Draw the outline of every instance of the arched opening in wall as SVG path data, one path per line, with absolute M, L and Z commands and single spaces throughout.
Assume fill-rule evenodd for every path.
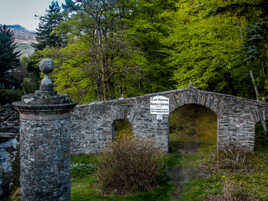
M 255 129 L 255 144 L 254 149 L 255 151 L 259 151 L 261 152 L 263 151 L 268 152 L 268 134 L 265 134 L 263 124 L 262 122 L 258 122 L 257 124 L 256 122 Z M 268 121 L 263 122 L 265 123 L 267 128 L 268 128 Z
M 170 125 L 169 148 L 169 152 L 195 152 L 200 145 L 208 145 L 208 146 L 212 145 L 216 151 L 217 137 L 217 117 L 216 113 L 209 109 L 203 106 L 194 104 L 188 104 L 190 105 L 185 105 L 177 109 L 170 114 Z
M 122 137 L 120 136 L 132 135 L 132 124 L 127 120 L 123 119 L 121 120 L 115 120 L 113 123 L 112 139 L 115 140 L 117 138 Z

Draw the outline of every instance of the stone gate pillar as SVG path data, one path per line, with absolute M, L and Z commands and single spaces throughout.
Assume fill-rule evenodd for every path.
M 53 61 L 50 59 L 43 59 L 40 63 L 40 69 L 45 75 L 45 76 L 41 83 L 40 89 L 33 94 L 23 96 L 20 102 L 13 103 L 14 107 L 19 111 L 20 115 L 20 177 L 22 197 L 22 201 L 70 201 L 70 114 L 75 105 L 67 95 L 61 95 L 54 91 L 52 82 L 48 75 L 53 69 Z

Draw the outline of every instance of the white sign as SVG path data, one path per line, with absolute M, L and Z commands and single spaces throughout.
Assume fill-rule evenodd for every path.
M 150 100 L 150 112 L 151 114 L 155 114 L 160 115 L 169 114 L 169 98 L 167 98 L 163 96 L 154 96 L 156 97 L 151 97 Z

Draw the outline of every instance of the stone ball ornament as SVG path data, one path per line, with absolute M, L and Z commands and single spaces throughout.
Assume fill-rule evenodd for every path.
M 39 67 L 40 71 L 44 73 L 44 74 L 48 74 L 52 72 L 54 68 L 54 64 L 53 60 L 49 58 L 46 58 L 42 60 L 41 59 Z
M 37 93 L 53 95 L 56 94 L 56 93 L 53 88 L 53 83 L 51 79 L 49 78 L 48 74 L 52 72 L 54 69 L 54 64 L 53 60 L 49 58 L 46 58 L 42 60 L 41 59 L 39 67 L 40 71 L 44 73 L 45 75 L 41 82 L 40 89 Z

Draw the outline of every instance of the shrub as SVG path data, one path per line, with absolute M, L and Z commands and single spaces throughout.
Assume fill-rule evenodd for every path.
M 150 191 L 154 187 L 161 183 L 166 173 L 165 157 L 155 145 L 153 142 L 147 139 L 128 136 L 123 137 L 119 138 L 108 146 L 107 148 L 101 156 L 98 163 L 97 174 L 98 180 L 101 186 L 102 191 L 106 193 L 124 194 L 131 192 Z
M 233 146 L 230 147 L 224 150 L 218 152 L 218 156 L 217 158 L 218 162 L 218 166 L 220 169 L 224 169 L 234 171 L 246 171 L 246 172 L 254 170 L 254 164 L 255 154 L 252 152 L 246 151 Z
M 32 93 L 36 90 L 38 89 L 38 83 L 31 78 L 24 78 L 23 83 L 22 81 L 22 86 L 24 93 L 24 94 L 28 94 Z
M 8 89 L 0 89 L 0 103 L 1 105 L 10 104 L 15 101 L 19 101 L 21 97 L 23 94 L 24 93 L 20 90 Z
M 231 176 L 223 176 L 223 195 L 211 195 L 206 198 L 205 201 L 258 201 L 258 200 L 248 195 L 247 191 L 246 190 L 243 185 L 243 183 L 235 181 L 235 179 Z

